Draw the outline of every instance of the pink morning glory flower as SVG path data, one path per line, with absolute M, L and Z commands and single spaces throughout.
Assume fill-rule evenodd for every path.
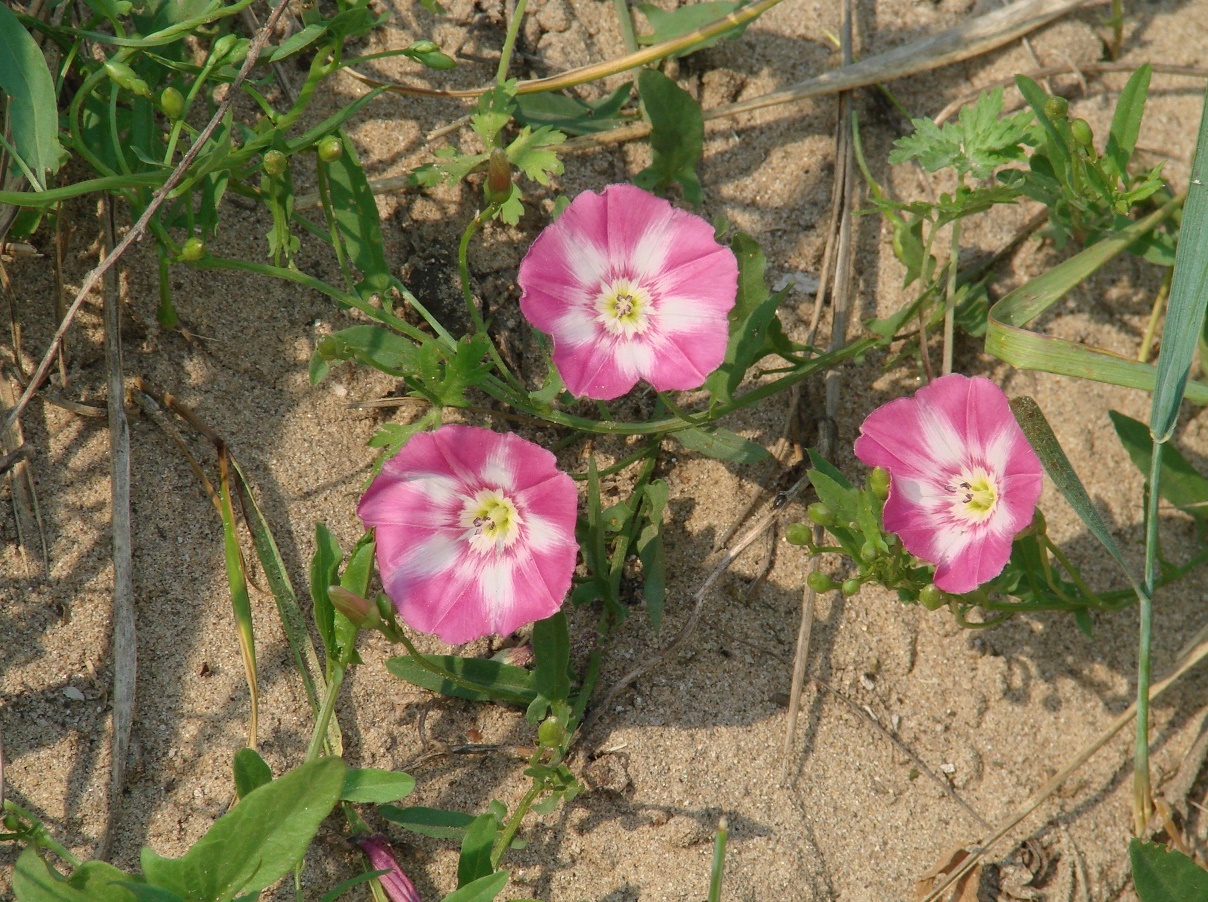
M 382 874 L 377 878 L 390 902 L 421 902 L 421 897 L 413 884 L 403 871 L 395 858 L 392 850 L 384 836 L 377 834 L 357 839 L 357 843 L 368 859 L 373 870 L 388 870 L 390 873 Z
M 409 627 L 436 635 L 448 644 L 459 644 L 491 634 L 506 635 L 526 624 L 551 616 L 561 607 L 570 586 L 578 549 L 574 534 L 578 493 L 571 478 L 557 469 L 553 453 L 515 435 L 459 425 L 446 425 L 432 432 L 414 435 L 394 458 L 388 460 L 363 497 L 357 511 L 367 526 L 375 527 L 377 561 L 385 590 Z
M 724 360 L 729 331 L 728 315 L 736 301 L 738 264 L 732 251 L 715 240 L 713 227 L 706 221 L 634 186 L 618 183 L 599 193 L 583 192 L 536 238 L 519 267 L 520 307 L 527 320 L 554 338 L 553 361 L 566 387 L 573 395 L 608 401 L 625 393 L 641 378 L 660 391 L 698 388 Z
M 1000 574 L 1009 558 L 1014 536 L 1031 522 L 1042 484 L 1042 466 L 1015 419 L 1003 390 L 985 378 L 952 374 L 933 381 L 910 398 L 895 399 L 872 412 L 862 424 L 854 452 L 866 465 L 883 467 L 891 475 L 890 490 L 882 516 L 885 529 L 899 536 L 907 552 L 936 565 L 935 585 L 943 591 L 962 595 Z

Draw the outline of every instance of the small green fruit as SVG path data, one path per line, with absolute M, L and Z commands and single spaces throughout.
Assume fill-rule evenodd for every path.
M 933 611 L 944 605 L 945 599 L 944 593 L 933 584 L 929 584 L 919 591 L 918 601 L 926 608 Z
M 421 55 L 428 54 L 439 51 L 439 46 L 434 42 L 430 40 L 421 40 L 412 43 L 405 52 L 412 54 Z
M 264 155 L 263 164 L 264 171 L 269 175 L 275 177 L 283 174 L 288 167 L 288 158 L 284 153 L 278 150 L 270 150 Z
M 840 587 L 841 594 L 847 597 L 853 596 L 860 590 L 862 583 L 860 579 L 854 577 L 843 581 Z
M 1082 118 L 1071 120 L 1070 127 L 1071 135 L 1076 142 L 1086 149 L 1091 149 L 1093 146 L 1093 132 L 1089 124 Z
M 796 523 L 791 525 L 787 528 L 785 536 L 787 541 L 791 544 L 801 546 L 805 546 L 811 544 L 812 540 L 812 530 L 808 525 Z
M 194 262 L 201 260 L 206 254 L 206 246 L 204 241 L 198 237 L 192 237 L 186 240 L 182 248 L 180 257 L 183 261 Z
M 820 571 L 814 571 L 809 574 L 806 581 L 808 586 L 816 593 L 823 593 L 833 590 L 836 586 L 834 580 L 828 575 Z
M 317 149 L 318 155 L 321 160 L 326 163 L 333 163 L 339 159 L 343 151 L 343 142 L 337 135 L 329 135 L 321 140 L 318 144 Z
M 174 87 L 169 86 L 162 91 L 160 97 L 160 107 L 163 112 L 169 119 L 174 121 L 180 118 L 184 109 L 184 98 L 180 91 Z
M 551 716 L 543 721 L 538 728 L 538 743 L 544 747 L 555 747 L 561 744 L 565 738 L 567 732 L 564 725 L 557 717 Z
M 810 521 L 821 526 L 829 526 L 834 524 L 836 519 L 835 514 L 827 505 L 821 502 L 816 502 L 809 505 L 807 509 L 807 516 Z
M 139 96 L 151 99 L 151 92 L 146 82 L 138 76 L 130 66 L 122 62 L 111 60 L 106 60 L 104 67 L 108 76 L 121 87 Z
M 1054 122 L 1065 120 L 1068 116 L 1068 102 L 1064 97 L 1054 96 L 1048 99 L 1043 108 L 1045 117 Z

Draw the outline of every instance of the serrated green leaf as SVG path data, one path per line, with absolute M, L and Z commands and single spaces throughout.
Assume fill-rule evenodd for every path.
M 464 836 L 467 828 L 474 820 L 473 816 L 465 813 L 419 806 L 408 807 L 400 809 L 392 805 L 381 805 L 377 811 L 387 820 L 413 832 L 433 838 L 459 840 Z
M 1150 843 L 1134 838 L 1129 843 L 1129 855 L 1132 867 L 1134 887 L 1141 902 L 1201 902 L 1208 897 L 1208 873 L 1185 854 L 1154 843 Z
M 373 768 L 347 769 L 340 797 L 343 801 L 378 804 L 394 802 L 406 797 L 414 790 L 415 779 L 406 773 Z
M 45 190 L 45 174 L 57 170 L 66 153 L 58 139 L 58 112 L 54 81 L 41 50 L 12 10 L 5 4 L 0 4 L 0 88 L 7 97 L 8 133 L 17 156 L 25 165 L 31 185 L 37 190 Z
M 828 461 L 811 448 L 808 452 L 812 468 L 807 474 L 821 502 L 827 505 L 836 515 L 839 521 L 846 523 L 855 522 L 858 517 L 858 509 L 857 492 L 847 479 Z
M 700 453 L 712 458 L 743 464 L 760 462 L 772 457 L 765 447 L 720 426 L 692 427 L 671 433 L 686 449 Z
M 506 148 L 507 159 L 528 177 L 543 185 L 548 185 L 552 177 L 563 173 L 563 165 L 552 148 L 565 142 L 567 136 L 547 125 L 534 130 L 526 126 L 520 130 L 517 136 Z
M 516 83 L 515 78 L 496 85 L 481 95 L 476 112 L 471 117 L 471 127 L 480 138 L 484 147 L 489 149 L 496 146 L 498 133 L 509 123 L 513 112 Z
M 171 890 L 185 902 L 229 902 L 238 895 L 260 892 L 292 869 L 305 853 L 323 821 L 336 802 L 345 777 L 343 759 L 331 757 L 307 763 L 250 793 L 236 807 L 219 819 L 181 859 L 166 859 L 144 847 L 140 862 L 148 882 Z
M 462 682 L 471 684 L 476 688 L 467 688 L 432 672 L 413 660 L 410 655 L 389 658 L 386 668 L 396 677 L 444 695 L 476 701 L 498 701 L 527 707 L 538 694 L 533 674 L 524 669 L 493 660 L 470 658 L 451 655 L 424 655 L 425 660 L 443 670 L 450 672 Z
M 696 172 L 703 150 L 703 115 L 698 103 L 671 79 L 656 70 L 644 68 L 638 77 L 638 87 L 644 108 L 651 123 L 650 143 L 652 151 L 652 163 L 634 178 L 634 184 L 654 193 L 665 194 L 673 183 L 679 182 L 685 199 L 696 207 L 702 200 L 701 186 Z
M 957 119 L 940 126 L 925 118 L 912 120 L 915 132 L 896 141 L 888 159 L 893 165 L 916 160 L 928 171 L 934 172 L 951 167 L 960 175 L 968 174 L 977 179 L 986 178 L 996 169 L 1010 162 L 1023 159 L 1024 153 L 1021 145 L 1027 136 L 1032 113 L 1024 111 L 1000 118 L 1003 102 L 1002 87 L 982 93 L 974 104 L 963 106 Z

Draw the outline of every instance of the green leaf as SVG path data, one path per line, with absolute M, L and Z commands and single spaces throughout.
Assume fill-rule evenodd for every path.
M 387 662 L 387 668 L 396 677 L 444 695 L 476 701 L 500 701 L 526 707 L 537 695 L 534 675 L 527 670 L 496 661 L 447 655 L 424 655 L 428 662 L 451 673 L 462 681 L 472 684 L 477 688 L 466 688 L 433 673 L 407 655 L 390 658 Z
M 1208 300 L 1208 88 L 1206 88 L 1195 154 L 1193 159 L 1187 196 L 1185 203 L 1157 369 L 1156 384 L 1151 407 L 1150 430 L 1156 441 L 1165 442 L 1173 431 L 1186 387 L 1197 342 L 1202 332 Z
M 499 824 L 490 813 L 477 816 L 469 825 L 462 840 L 460 856 L 458 862 L 458 886 L 464 887 L 479 879 L 492 875 L 491 853 L 499 831 Z
M 685 200 L 696 207 L 702 200 L 701 184 L 695 170 L 703 151 L 703 115 L 697 102 L 671 79 L 654 69 L 642 69 L 638 79 L 638 87 L 644 108 L 651 123 L 650 143 L 652 151 L 652 164 L 634 177 L 634 183 L 648 191 L 664 195 L 674 181 L 680 184 Z
M 358 325 L 324 337 L 318 343 L 317 353 L 326 361 L 354 360 L 394 376 L 405 378 L 413 375 L 421 369 L 420 348 L 411 340 L 393 331 L 377 325 Z
M 1144 111 L 1152 70 L 1150 64 L 1145 63 L 1131 75 L 1118 98 L 1105 149 L 1104 162 L 1109 171 L 1127 184 L 1127 167 L 1135 148 Z
M 343 143 L 343 151 L 335 161 L 321 164 L 325 169 L 328 179 L 331 203 L 331 212 L 335 226 L 352 262 L 361 271 L 362 279 L 355 288 L 364 295 L 385 293 L 391 285 L 391 274 L 389 265 L 385 258 L 380 219 L 375 198 L 359 161 L 355 146 L 350 137 L 342 132 L 337 132 Z
M 502 891 L 508 880 L 510 875 L 508 871 L 498 871 L 491 875 L 480 878 L 444 897 L 443 902 L 490 902 Z
M 476 112 L 471 117 L 471 126 L 488 150 L 496 146 L 498 133 L 506 126 L 512 115 L 515 106 L 514 101 L 517 82 L 515 78 L 496 85 L 481 95 Z
M 570 643 L 566 615 L 560 611 L 550 617 L 534 623 L 532 641 L 535 659 L 534 680 L 537 692 L 546 699 L 552 702 L 567 700 L 570 690 L 569 661 Z
M 134 894 L 119 884 L 136 881 L 133 877 L 102 861 L 89 861 L 78 867 L 68 878 L 61 877 L 50 869 L 34 847 L 27 847 L 16 860 L 12 875 L 12 889 L 18 902 L 131 902 Z
M 268 62 L 278 62 L 304 49 L 316 40 L 327 31 L 327 25 L 317 23 L 306 26 L 292 35 L 274 50 L 270 57 Z
M 240 799 L 244 798 L 254 790 L 271 782 L 273 777 L 270 767 L 258 753 L 255 749 L 245 747 L 239 750 L 234 757 L 233 769 L 236 792 Z
M 819 500 L 828 506 L 842 522 L 848 523 L 856 521 L 858 517 L 858 509 L 857 492 L 848 480 L 828 461 L 811 448 L 807 451 L 813 468 L 808 472 L 811 484 L 819 496 Z
M 1134 885 L 1141 902 L 1201 902 L 1208 897 L 1208 873 L 1182 852 L 1167 849 L 1160 845 L 1133 838 L 1129 845 L 1129 855 L 1132 867 Z
M 756 361 L 768 353 L 767 329 L 788 289 L 773 294 L 769 292 L 765 281 L 766 259 L 756 240 L 743 233 L 736 233 L 730 244 L 738 262 L 738 287 L 736 303 L 729 315 L 729 337 L 725 357 L 719 367 L 706 380 L 704 388 L 710 392 L 713 403 L 729 403 L 748 370 Z
M 323 644 L 327 663 L 337 659 L 339 650 L 335 630 L 335 610 L 330 600 L 328 589 L 336 583 L 336 574 L 343 555 L 338 542 L 323 523 L 316 523 L 315 551 L 309 569 L 313 614 Z
M 565 135 L 584 135 L 608 130 L 622 125 L 628 120 L 618 114 L 633 92 L 633 82 L 626 82 L 611 93 L 596 101 L 584 101 L 567 93 L 545 92 L 519 95 L 516 99 L 515 119 L 520 125 L 536 128 L 546 126 L 557 130 Z
M 700 453 L 712 458 L 743 464 L 760 462 L 771 458 L 770 453 L 762 446 L 720 426 L 694 427 L 671 433 L 686 449 Z
M 0 88 L 7 97 L 6 111 L 11 139 L 18 158 L 24 163 L 31 185 L 38 190 L 45 190 L 44 173 L 56 171 L 65 155 L 58 137 L 58 112 L 54 81 L 41 50 L 7 4 L 0 4 Z
M 668 11 L 649 3 L 638 3 L 634 5 L 646 16 L 653 30 L 650 34 L 643 34 L 636 36 L 640 45 L 651 45 L 664 42 L 704 27 L 734 12 L 742 5 L 741 0 L 705 0 L 705 2 L 693 3 Z M 719 40 L 736 38 L 742 34 L 749 23 L 744 23 L 677 52 L 674 56 L 680 56 L 715 45 Z
M 344 781 L 344 764 L 341 758 L 323 758 L 301 766 L 249 794 L 235 808 L 215 822 L 208 832 L 180 859 L 165 859 L 145 847 L 140 858 L 147 881 L 175 892 L 185 902 L 228 902 L 238 895 L 259 892 L 287 873 L 301 860 L 323 821 L 336 803 Z
M 339 797 L 344 801 L 376 804 L 394 802 L 406 797 L 413 791 L 415 783 L 414 778 L 405 773 L 373 768 L 349 769 L 345 772 L 344 784 Z
M 651 625 L 657 634 L 660 628 L 665 598 L 666 574 L 666 565 L 664 545 L 662 539 L 662 523 L 668 497 L 668 485 L 664 480 L 658 479 L 647 483 L 643 490 L 643 501 L 642 516 L 646 524 L 640 531 L 634 546 L 643 567 L 644 581 L 643 593 Z
M 552 148 L 565 143 L 566 135 L 546 125 L 534 130 L 526 126 L 520 130 L 517 136 L 506 148 L 507 159 L 528 177 L 543 185 L 549 185 L 551 177 L 559 175 L 563 172 L 563 165 Z
M 460 840 L 465 834 L 467 828 L 474 821 L 474 817 L 466 813 L 419 806 L 409 807 L 400 809 L 392 805 L 381 805 L 377 811 L 387 820 L 413 832 L 434 838 Z
M 1162 473 L 1159 485 L 1159 494 L 1169 502 L 1190 515 L 1199 519 L 1208 518 L 1208 482 L 1170 443 L 1163 443 L 1162 448 Z M 1153 442 L 1146 425 L 1114 410 L 1108 412 L 1114 428 L 1130 459 L 1142 474 L 1148 477 Z
M 1050 478 L 1086 527 L 1099 541 L 1121 568 L 1134 589 L 1139 586 L 1101 515 L 1092 502 L 1039 407 L 1031 397 L 1022 396 L 1009 400 L 1012 411 Z

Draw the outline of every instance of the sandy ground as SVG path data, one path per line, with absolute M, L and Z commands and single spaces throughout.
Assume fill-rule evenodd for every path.
M 594 787 L 574 803 L 525 823 L 526 848 L 507 857 L 514 878 L 505 895 L 553 902 L 698 899 L 706 896 L 713 826 L 724 813 L 731 827 L 725 898 L 735 900 L 910 899 L 915 878 L 1014 808 L 1127 707 L 1133 695 L 1135 613 L 1100 616 L 1090 639 L 1065 615 L 1023 616 L 988 632 L 964 632 L 946 612 L 929 613 L 877 591 L 819 601 L 810 672 L 853 702 L 808 686 L 787 787 L 779 784 L 790 672 L 807 558 L 779 538 L 758 541 L 720 581 L 690 642 L 601 713 L 571 764 Z M 0 718 L 7 757 L 6 790 L 81 856 L 93 854 L 109 803 L 122 809 L 114 862 L 135 868 L 140 845 L 180 855 L 229 803 L 231 757 L 244 743 L 249 704 L 223 574 L 221 533 L 214 511 L 175 445 L 148 419 L 132 422 L 134 555 L 139 643 L 138 698 L 128 787 L 122 799 L 107 800 L 111 676 L 108 439 L 104 423 L 37 401 L 24 419 L 49 551 L 49 570 L 20 554 L 9 515 L 0 527 Z M 178 396 L 226 438 L 257 488 L 296 586 L 303 588 L 316 522 L 325 522 L 347 548 L 361 532 L 354 508 L 374 455 L 365 445 L 379 421 L 408 414 L 349 410 L 349 401 L 388 395 L 392 379 L 345 365 L 312 389 L 306 366 L 318 337 L 355 322 L 323 297 L 263 280 L 175 268 L 178 305 L 196 341 L 157 328 L 153 256 L 140 250 L 124 260 L 126 371 Z M 829 216 L 834 102 L 824 98 L 709 125 L 702 174 L 706 216 L 722 214 L 762 242 L 773 276 L 817 272 Z M 1033 840 L 1043 859 L 1036 881 L 1009 842 L 996 847 L 979 899 L 1130 899 L 1125 849 L 1130 829 L 1129 736 L 1119 736 L 1009 837 Z M 399 769 L 441 743 L 525 743 L 530 734 L 518 712 L 433 699 L 390 678 L 383 665 L 394 650 L 379 637 L 366 639 L 340 709 L 350 763 Z M 756 492 L 763 471 L 706 460 L 669 446 L 663 472 L 673 487 L 668 524 L 669 594 L 662 636 L 636 611 L 607 647 L 604 689 L 674 636 L 717 556 L 712 545 Z M 1037 398 L 1115 533 L 1139 558 L 1141 484 L 1110 429 L 1108 408 L 1145 419 L 1149 400 L 1140 392 L 1009 370 L 963 340 L 957 366 Z M 836 65 L 826 34 L 839 31 L 837 3 L 787 0 L 734 40 L 679 63 L 679 82 L 710 105 L 757 95 Z M 387 252 L 405 282 L 431 307 L 457 310 L 454 247 L 475 195 L 445 188 L 379 198 Z M 954 98 L 1037 65 L 1100 60 L 1106 7 L 1090 7 L 989 56 L 893 84 L 899 100 L 917 114 L 934 114 Z M 1154 268 L 1124 260 L 1099 273 L 1041 323 L 1052 333 L 1134 355 L 1159 277 Z M 622 43 L 603 0 L 533 0 L 520 68 L 535 76 L 619 54 Z M 503 27 L 499 3 L 455 0 L 442 20 L 405 3 L 366 51 L 430 37 L 467 62 L 442 83 L 468 87 L 489 80 Z M 301 760 L 311 722 L 267 594 L 254 592 L 262 676 L 261 749 L 277 773 Z M 429 158 L 423 135 L 463 114 L 458 103 L 383 97 L 350 128 L 371 177 L 402 174 Z M 527 785 L 519 756 L 438 756 L 414 767 L 415 802 L 479 813 L 493 797 L 514 805 Z M 1208 51 L 1208 0 L 1129 3 L 1124 59 L 1197 65 Z M 1166 159 L 1169 179 L 1185 186 L 1200 101 L 1196 82 L 1157 75 L 1140 140 L 1146 161 Z M 994 4 L 871 0 L 858 4 L 859 54 L 867 56 L 938 30 Z M 553 201 L 549 190 L 518 229 L 490 228 L 471 256 L 478 287 L 514 326 L 515 266 Z M 850 446 L 861 418 L 876 405 L 921 384 L 912 364 L 882 372 L 884 354 L 844 370 L 837 465 L 858 474 Z M 1154 711 L 1154 766 L 1158 785 L 1177 770 L 1198 729 L 1206 678 L 1198 674 L 1165 696 Z M 902 303 L 901 272 L 877 216 L 858 219 L 857 298 L 864 318 Z M 1154 667 L 1160 673 L 1200 624 L 1208 576 L 1198 573 L 1159 596 Z M 69 341 L 69 384 L 55 395 L 104 406 L 99 304 L 86 307 Z M 41 352 L 54 326 L 51 270 L 45 258 L 14 267 L 27 360 Z M 570 157 L 555 189 L 569 194 L 631 177 L 647 162 L 647 148 L 637 143 Z M 909 197 L 924 190 L 918 174 L 883 163 L 900 122 L 865 91 L 857 95 L 868 157 L 878 178 Z M 456 851 L 438 842 L 394 833 L 404 864 L 427 900 L 454 888 Z M 1049 485 L 1041 502 L 1055 536 L 1102 587 L 1121 581 Z M 306 877 L 308 899 L 357 872 L 358 861 L 332 832 L 320 835 Z M 1074 79 L 1058 80 L 1076 112 L 1104 133 L 1123 77 L 1110 76 L 1081 92 Z M 67 261 L 75 285 L 97 258 L 95 204 L 75 203 Z M 232 207 L 213 251 L 256 256 L 268 219 Z M 734 418 L 730 426 L 768 445 L 780 435 L 788 401 L 781 396 Z M 1044 270 L 1061 255 L 1034 239 L 1014 257 L 996 292 Z M 971 246 L 997 249 L 1032 212 L 1022 208 L 970 228 Z M 1188 409 L 1178 437 L 1194 461 L 1208 456 L 1204 417 Z M 1195 537 L 1174 515 L 1163 519 L 1168 554 L 1188 555 Z M 889 731 L 968 804 L 962 808 L 888 740 Z M 363 92 L 351 79 L 336 79 L 317 116 Z M 800 336 L 810 297 L 790 294 L 783 319 Z M 571 616 L 579 652 L 590 642 L 595 614 Z M 318 276 L 339 280 L 334 268 L 305 246 L 301 258 Z M 802 404 L 806 423 L 820 410 L 820 385 L 806 384 Z M 0 849 L 0 899 L 7 899 L 13 848 Z M 415 80 L 418 67 L 402 63 L 378 71 Z M 1204 818 L 1192 819 L 1193 837 L 1204 840 Z

